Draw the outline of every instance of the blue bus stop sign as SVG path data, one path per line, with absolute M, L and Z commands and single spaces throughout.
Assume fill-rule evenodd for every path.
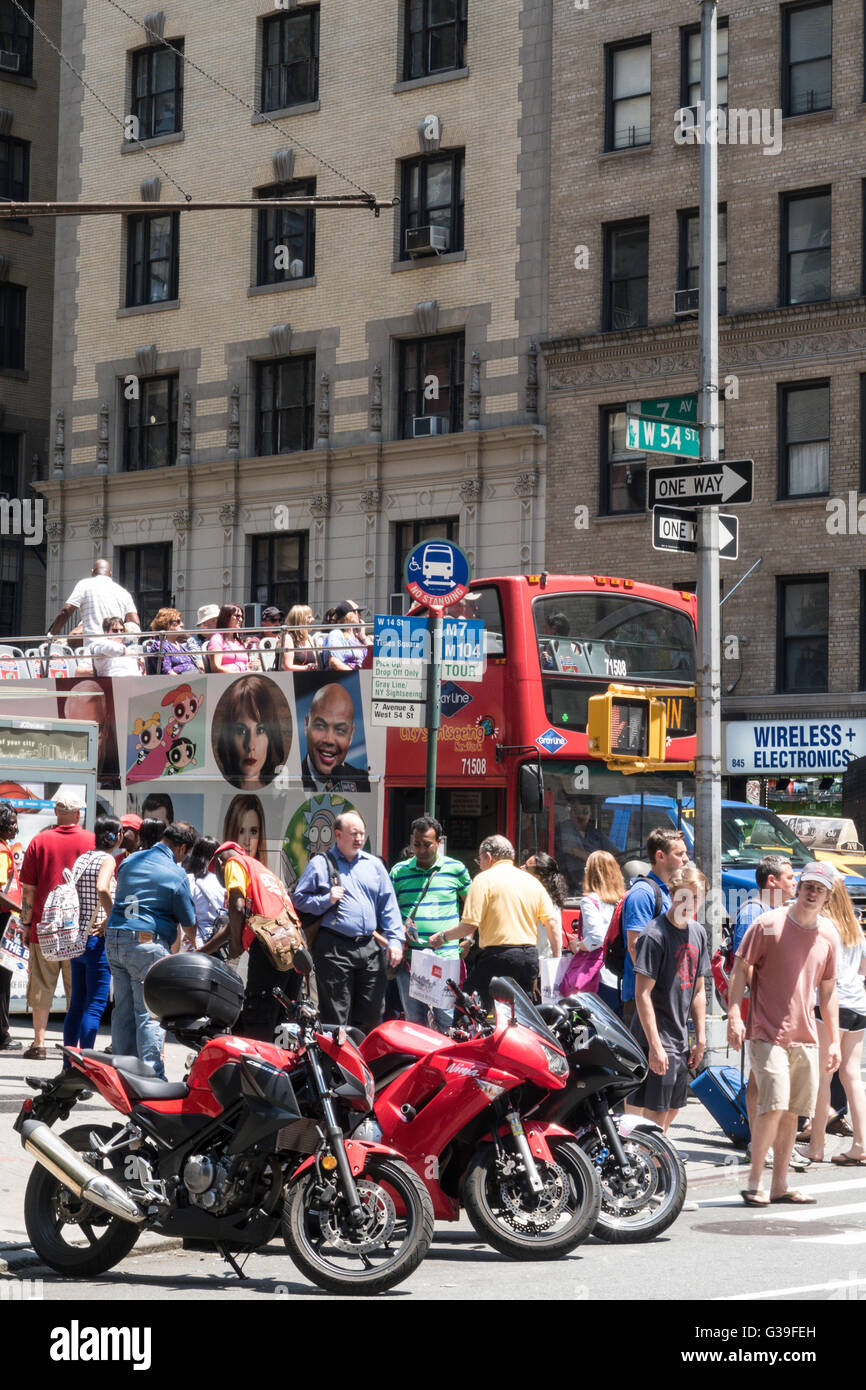
M 421 542 L 412 549 L 407 558 L 404 573 L 406 588 L 412 598 L 429 609 L 442 610 L 460 601 L 468 592 L 471 576 L 470 562 L 461 548 L 449 540 L 432 538 Z

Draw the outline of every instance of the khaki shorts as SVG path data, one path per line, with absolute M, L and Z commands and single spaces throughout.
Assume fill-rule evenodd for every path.
M 50 1012 L 58 978 L 62 967 L 64 988 L 68 1007 L 71 993 L 71 974 L 69 961 L 47 961 L 42 953 L 37 941 L 34 928 L 29 947 L 29 960 L 27 1004 L 31 1010 L 46 1010 Z
M 756 1082 L 758 1097 L 757 1112 L 762 1115 L 772 1111 L 787 1111 L 794 1114 L 809 1117 L 814 1115 L 819 1083 L 818 1045 L 793 1045 L 785 1047 L 762 1040 L 754 1040 L 749 1043 L 751 1068 Z

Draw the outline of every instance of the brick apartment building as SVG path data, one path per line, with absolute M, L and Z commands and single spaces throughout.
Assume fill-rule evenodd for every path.
M 722 443 L 728 459 L 755 459 L 755 501 L 737 509 L 740 525 L 739 559 L 721 562 L 725 593 L 760 558 L 761 564 L 723 607 L 722 633 L 740 637 L 740 660 L 722 660 L 724 720 L 866 715 L 866 503 L 857 529 L 849 526 L 866 483 L 866 302 L 864 295 L 866 132 L 863 5 L 841 0 L 786 4 L 732 0 L 719 6 L 719 101 L 732 110 L 767 109 L 765 133 L 778 107 L 781 150 L 769 154 L 761 144 L 720 145 L 720 382 L 728 385 Z M 554 5 L 549 337 L 543 345 L 548 391 L 548 568 L 635 576 L 678 587 L 693 587 L 694 558 L 653 551 L 645 495 L 646 457 L 624 450 L 625 407 L 632 400 L 696 390 L 698 363 L 697 319 L 675 314 L 675 292 L 696 286 L 699 147 L 675 142 L 675 112 L 699 99 L 699 5 L 693 0 L 635 0 L 630 5 L 593 3 L 582 9 L 564 1 Z M 827 527 L 844 500 L 846 521 Z
M 30 483 L 45 475 L 51 441 L 50 400 L 53 277 L 55 226 L 51 219 L 21 220 L 0 223 L 0 497 L 17 502 L 35 500 Z M 0 200 L 51 200 L 56 194 L 59 59 L 28 21 L 31 17 L 55 44 L 59 41 L 61 0 L 23 0 L 24 15 L 8 0 L 0 0 Z M 14 533 L 14 513 L 9 512 L 0 541 L 0 635 L 41 631 L 45 598 L 45 543 L 25 544 L 24 535 Z M 35 513 L 30 513 L 29 537 L 35 541 L 39 535 Z
M 129 139 L 65 68 L 61 79 L 60 198 L 142 200 L 141 213 L 62 223 L 57 247 L 53 409 L 63 420 L 44 493 L 49 501 L 47 618 L 101 552 L 136 598 L 143 620 L 171 602 L 193 623 L 197 606 L 211 601 L 309 602 L 317 614 L 347 595 L 378 613 L 401 586 L 401 557 L 424 535 L 447 533 L 466 548 L 478 573 L 518 572 L 542 565 L 546 518 L 544 410 L 535 344 L 545 328 L 551 16 L 546 0 L 423 3 L 389 0 L 233 4 L 226 0 L 189 0 L 152 13 L 143 0 L 125 0 L 135 24 L 108 0 L 65 0 L 63 50 L 116 115 L 135 116 L 142 146 Z M 402 200 L 396 211 L 161 213 L 159 203 L 182 198 L 174 184 L 199 199 L 370 192 Z

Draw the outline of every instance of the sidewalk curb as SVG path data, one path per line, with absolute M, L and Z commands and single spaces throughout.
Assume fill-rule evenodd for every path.
M 0 1249 L 0 1274 L 14 1274 L 19 1270 L 27 1269 L 46 1273 L 50 1275 L 57 1273 L 44 1264 L 30 1245 L 21 1245 L 20 1247 Z M 167 1238 L 157 1239 L 150 1243 L 136 1246 L 123 1258 L 128 1259 L 162 1253 L 181 1248 L 182 1240 L 178 1238 Z

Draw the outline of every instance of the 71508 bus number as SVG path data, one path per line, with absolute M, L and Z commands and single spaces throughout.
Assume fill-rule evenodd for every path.
M 625 660 L 605 657 L 605 673 L 609 675 L 622 676 L 627 675 L 627 664 Z
M 487 765 L 485 758 L 462 758 L 462 774 L 468 776 L 485 776 Z

